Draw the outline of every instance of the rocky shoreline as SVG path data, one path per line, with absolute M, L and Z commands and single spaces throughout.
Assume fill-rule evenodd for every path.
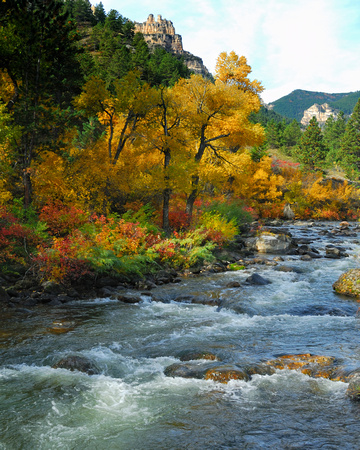
M 240 287 L 244 284 L 261 286 L 272 283 L 260 273 L 263 266 L 274 266 L 275 270 L 283 272 L 296 272 L 296 267 L 286 264 L 287 260 L 311 261 L 322 258 L 338 259 L 349 257 L 348 249 L 342 245 L 341 239 L 356 238 L 360 229 L 360 225 L 344 222 L 329 225 L 323 224 L 318 234 L 329 237 L 336 237 L 336 243 L 317 247 L 313 237 L 296 237 L 291 234 L 289 227 L 293 225 L 302 226 L 304 230 L 320 225 L 314 222 L 292 222 L 272 221 L 256 231 L 246 230 L 225 248 L 217 250 L 215 262 L 181 272 L 163 269 L 145 279 L 130 282 L 107 276 L 96 279 L 84 279 L 79 285 L 68 287 L 52 282 L 37 283 L 36 278 L 25 273 L 20 279 L 0 274 L 0 306 L 11 313 L 35 314 L 38 307 L 59 307 L 75 300 L 79 301 L 94 298 L 111 298 L 127 304 L 139 303 L 146 294 L 153 301 L 169 303 L 169 299 L 154 295 L 151 291 L 160 285 L 181 283 L 184 278 L 193 277 L 205 277 L 211 274 L 253 268 L 259 268 L 241 283 L 232 280 L 224 287 L 231 289 Z M 348 369 L 333 357 L 308 354 L 283 355 L 271 360 L 243 367 L 220 360 L 217 355 L 197 349 L 178 355 L 180 362 L 166 367 L 164 373 L 167 377 L 178 377 L 211 380 L 225 384 L 231 380 L 249 380 L 255 375 L 271 375 L 280 369 L 297 370 L 313 378 L 321 378 L 348 383 L 347 396 L 353 400 L 360 401 L 360 369 Z M 351 269 L 340 277 L 333 286 L 334 292 L 354 298 L 360 298 L 360 269 Z M 94 362 L 80 355 L 70 354 L 57 362 L 53 367 L 84 372 L 90 375 L 100 373 Z M 231 303 L 231 299 L 225 300 L 198 295 L 176 295 L 170 300 L 182 303 L 204 304 L 213 306 L 231 308 L 240 313 Z M 62 333 L 72 330 L 72 323 L 54 323 L 51 332 Z M 338 311 L 330 305 L 325 311 L 316 311 L 321 314 L 338 315 L 347 315 L 342 311 Z
M 104 276 L 96 278 L 88 277 L 83 278 L 80 283 L 69 287 L 50 281 L 39 283 L 37 277 L 30 273 L 24 273 L 20 276 L 0 274 L 0 307 L 5 308 L 19 312 L 30 313 L 34 312 L 38 306 L 52 307 L 66 304 L 75 300 L 82 300 L 94 298 L 115 298 L 125 303 L 135 303 L 139 301 L 142 292 L 151 296 L 150 291 L 159 285 L 171 283 L 180 283 L 183 277 L 205 276 L 209 274 L 241 269 L 250 266 L 272 265 L 282 272 L 295 270 L 285 265 L 283 256 L 298 256 L 303 261 L 321 258 L 341 259 L 349 256 L 344 246 L 330 244 L 326 246 L 325 253 L 316 248 L 311 239 L 294 237 L 289 231 L 288 226 L 295 225 L 310 227 L 316 226 L 316 222 L 283 221 L 275 220 L 268 222 L 259 229 L 259 223 L 254 223 L 225 248 L 217 250 L 215 254 L 216 259 L 213 263 L 191 268 L 181 272 L 174 270 L 163 269 L 144 279 L 129 281 L 110 276 Z M 334 237 L 356 237 L 360 229 L 360 225 L 351 225 L 345 221 L 333 226 L 322 225 L 321 235 Z M 333 286 L 336 292 L 354 297 L 360 296 L 360 289 L 357 285 L 357 279 L 360 279 L 360 270 L 355 269 L 350 275 L 351 283 L 344 273 L 342 281 Z M 259 274 L 254 274 L 245 281 L 251 284 L 265 285 L 269 282 Z M 209 300 L 198 298 L 184 298 L 180 296 L 177 301 L 209 304 Z M 135 294 L 130 296 L 124 293 L 132 289 Z M 272 254 L 271 258 L 265 257 Z

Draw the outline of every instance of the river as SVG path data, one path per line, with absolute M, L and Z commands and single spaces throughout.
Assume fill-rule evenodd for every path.
M 350 256 L 339 260 L 323 258 L 303 261 L 297 256 L 285 256 L 282 264 L 296 269 L 291 272 L 279 272 L 276 266 L 249 266 L 244 270 L 183 279 L 181 283 L 156 287 L 151 293 L 168 302 L 153 302 L 146 295 L 140 303 L 129 305 L 109 298 L 75 302 L 51 308 L 38 307 L 35 314 L 17 313 L 1 318 L 0 334 L 0 449 L 241 449 L 245 448 L 262 449 L 359 449 L 360 419 L 360 405 L 351 401 L 346 395 L 347 383 L 320 378 L 313 378 L 293 370 L 280 370 L 272 375 L 254 375 L 250 381 L 232 380 L 227 384 L 206 380 L 164 376 L 165 368 L 179 361 L 179 355 L 186 350 L 209 351 L 226 363 L 242 366 L 272 359 L 282 354 L 307 353 L 337 357 L 347 367 L 360 367 L 360 320 L 355 316 L 359 306 L 356 301 L 334 294 L 332 285 L 344 271 L 359 266 L 360 243 L 357 237 L 341 238 L 320 235 L 324 224 L 311 227 L 303 225 L 289 227 L 294 236 L 311 238 L 315 247 L 324 255 L 326 243 L 340 244 L 346 248 Z M 96 362 L 102 374 L 90 376 L 84 373 L 51 368 L 57 361 L 71 352 L 85 356 Z M 171 300 L 184 293 L 233 300 L 234 308 L 178 303 Z M 263 286 L 245 285 L 244 280 L 255 271 L 270 280 L 271 284 Z M 66 324 L 66 333 L 56 333 L 53 326 Z M 228 288 L 229 281 L 239 281 L 242 287 Z

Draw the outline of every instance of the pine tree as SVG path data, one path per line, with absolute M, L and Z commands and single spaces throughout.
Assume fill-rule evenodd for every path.
M 316 117 L 313 117 L 310 121 L 308 126 L 301 137 L 299 145 L 297 149 L 294 154 L 303 165 L 306 169 L 313 170 L 324 162 L 327 152 L 327 148 L 324 142 L 322 133 L 318 123 Z
M 340 150 L 341 146 L 341 141 L 345 132 L 346 120 L 343 112 L 341 111 L 338 116 L 336 120 L 331 115 L 327 120 L 323 132 L 325 144 L 326 144 L 329 150 L 326 158 L 328 163 L 331 164 L 338 163 L 341 159 L 341 154 Z
M 283 138 L 284 142 L 287 147 L 292 147 L 298 144 L 302 135 L 300 126 L 299 122 L 295 119 L 288 125 L 287 125 L 283 132 Z
M 346 125 L 345 133 L 344 134 L 341 145 L 342 162 L 347 175 L 349 176 L 358 178 L 360 175 L 360 98 L 355 106 L 352 114 Z

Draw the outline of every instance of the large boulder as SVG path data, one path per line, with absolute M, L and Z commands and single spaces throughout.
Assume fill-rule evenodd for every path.
M 260 253 L 279 254 L 286 254 L 294 245 L 291 237 L 285 234 L 278 234 L 266 232 L 254 238 L 250 238 L 246 239 L 245 243 L 246 247 L 252 250 Z
M 286 203 L 283 210 L 283 217 L 287 220 L 293 220 L 295 218 L 295 214 L 291 207 L 289 203 Z
M 352 297 L 360 297 L 360 269 L 351 269 L 340 276 L 338 280 L 333 284 L 333 288 L 337 294 L 341 294 Z

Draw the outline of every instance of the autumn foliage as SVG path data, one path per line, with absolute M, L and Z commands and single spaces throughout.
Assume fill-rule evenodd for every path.
M 244 56 L 222 52 L 217 61 L 214 80 L 193 74 L 184 79 L 173 73 L 166 83 L 153 78 L 154 73 L 138 61 L 125 67 L 112 52 L 109 60 L 100 27 L 91 37 L 95 53 L 79 56 L 71 23 L 60 22 L 57 30 L 51 30 L 53 17 L 52 4 L 39 3 L 44 15 L 44 30 L 33 34 L 39 51 L 33 52 L 29 40 L 32 35 L 8 1 L 3 3 L 14 26 L 0 18 L 0 25 L 13 44 L 5 64 L 0 71 L 0 268 L 8 270 L 19 264 L 25 265 L 42 280 L 52 280 L 68 285 L 108 273 L 125 281 L 141 277 L 164 267 L 182 269 L 213 260 L 213 250 L 227 245 L 238 233 L 243 223 L 283 217 L 284 204 L 290 204 L 297 218 L 329 220 L 354 219 L 358 217 L 359 194 L 357 188 L 345 182 L 337 183 L 313 172 L 302 173 L 299 164 L 273 158 L 267 154 L 264 128 L 249 117 L 260 110 L 263 87 L 259 81 L 250 79 L 251 68 Z M 320 128 L 314 127 L 314 135 L 304 137 L 301 142 L 303 164 L 313 160 L 313 136 L 319 138 L 315 156 L 321 161 L 325 158 Z M 139 44 L 141 37 L 134 38 L 124 22 L 119 33 L 113 36 L 117 43 L 124 39 L 124 52 L 131 58 L 140 59 L 132 39 Z M 51 44 L 54 31 L 63 45 L 62 59 L 58 60 Z M 18 58 L 25 48 L 32 65 L 28 67 Z M 28 46 L 18 42 L 15 24 L 20 28 L 19 35 Z M 38 65 L 37 55 L 49 56 Z M 24 202 L 24 211 L 19 213 L 18 201 Z M 108 64 L 112 57 L 118 65 Z

